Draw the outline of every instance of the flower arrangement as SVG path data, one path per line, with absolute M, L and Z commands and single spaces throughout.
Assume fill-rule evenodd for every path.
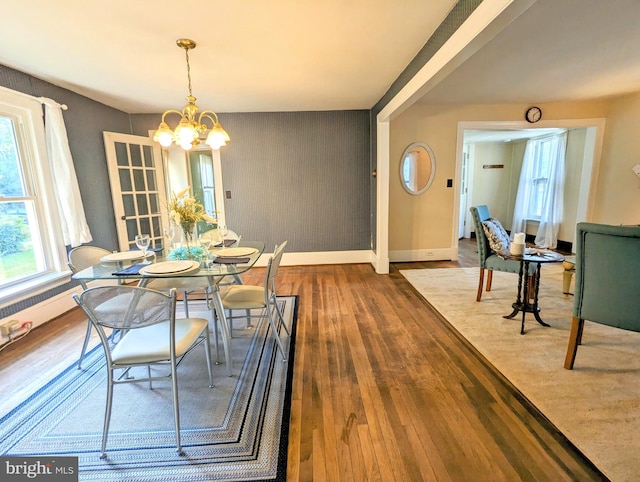
M 192 259 L 196 260 L 201 261 L 208 259 L 208 255 L 202 247 L 196 246 L 189 247 L 179 247 L 174 249 L 168 254 L 167 259 L 172 260 L 179 260 Z
M 206 213 L 204 206 L 195 199 L 191 194 L 191 189 L 189 185 L 188 187 L 177 193 L 173 193 L 168 207 L 170 220 L 182 229 L 187 246 L 179 253 L 174 254 L 182 257 L 174 259 L 183 259 L 188 258 L 192 250 L 201 249 L 197 247 L 192 247 L 194 241 L 193 236 L 194 230 L 196 223 L 203 220 L 215 226 L 218 222 Z M 196 253 L 192 253 L 195 257 Z

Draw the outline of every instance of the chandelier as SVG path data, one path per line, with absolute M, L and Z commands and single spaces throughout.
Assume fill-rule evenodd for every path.
M 176 42 L 177 46 L 185 50 L 188 82 L 188 90 L 189 94 L 186 98 L 188 103 L 180 110 L 168 110 L 163 113 L 160 125 L 156 131 L 153 139 L 164 147 L 169 147 L 173 142 L 185 150 L 190 150 L 199 144 L 202 140 L 213 149 L 217 150 L 231 139 L 219 122 L 217 114 L 209 109 L 198 113 L 199 108 L 195 103 L 196 99 L 192 94 L 191 77 L 189 59 L 189 50 L 196 48 L 196 43 L 189 39 L 178 39 Z M 164 120 L 170 114 L 178 114 L 182 118 L 173 131 Z M 211 123 L 211 128 L 204 124 L 207 120 Z

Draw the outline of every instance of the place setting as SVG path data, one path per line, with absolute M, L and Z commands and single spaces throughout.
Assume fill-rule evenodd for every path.
M 112 263 L 117 263 L 121 269 L 111 274 L 118 276 L 127 275 L 137 275 L 143 267 L 148 266 L 152 263 L 152 258 L 155 258 L 157 252 L 161 251 L 161 248 L 157 249 L 155 248 L 149 249 L 150 243 L 150 235 L 146 234 L 140 234 L 135 236 L 135 242 L 138 250 L 122 251 L 120 252 L 116 251 L 101 258 L 101 262 Z M 142 262 L 122 268 L 124 262 L 132 262 L 142 260 Z
M 200 266 L 200 262 L 195 260 L 171 260 L 169 261 L 164 261 L 144 266 L 139 270 L 139 274 L 149 276 L 174 276 L 178 274 L 187 274 L 199 270 Z
M 150 236 L 147 234 L 136 235 L 135 239 L 137 250 L 123 251 L 114 251 L 114 252 L 104 256 L 100 260 L 101 262 L 110 263 L 123 263 L 129 261 L 137 261 L 142 259 L 147 264 L 151 262 L 148 258 L 152 258 L 156 256 L 156 254 L 162 250 L 162 248 L 149 248 L 150 244 Z
M 130 251 L 117 251 L 108 255 L 103 256 L 100 260 L 103 262 L 112 263 L 120 263 L 128 261 L 136 261 L 148 257 L 153 257 L 155 253 L 151 252 L 144 254 L 139 250 L 134 250 Z
M 242 247 L 233 247 L 227 248 L 223 247 L 211 250 L 210 253 L 213 257 L 213 262 L 220 264 L 237 264 L 248 263 L 250 260 L 250 256 L 258 252 L 258 250 L 251 247 L 246 246 Z

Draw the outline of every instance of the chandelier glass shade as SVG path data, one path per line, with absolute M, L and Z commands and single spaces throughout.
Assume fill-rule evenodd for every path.
M 199 144 L 202 140 L 213 149 L 217 150 L 231 140 L 219 121 L 217 115 L 214 111 L 206 110 L 199 112 L 199 108 L 195 103 L 197 99 L 192 94 L 190 67 L 188 51 L 196 47 L 196 43 L 189 39 L 177 39 L 176 44 L 185 50 L 186 58 L 189 94 L 186 98 L 187 102 L 181 111 L 171 109 L 164 112 L 160 123 L 154 135 L 154 140 L 166 148 L 174 143 L 185 150 L 190 150 Z M 174 130 L 167 124 L 166 117 L 171 114 L 176 114 L 180 116 L 180 120 Z

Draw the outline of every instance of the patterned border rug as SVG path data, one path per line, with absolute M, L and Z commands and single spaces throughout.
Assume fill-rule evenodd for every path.
M 75 363 L 0 420 L 0 454 L 12 456 L 79 456 L 79 481 L 142 481 L 185 482 L 218 480 L 235 481 L 285 480 L 292 377 L 298 300 L 296 296 L 278 298 L 286 322 L 292 335 L 288 337 L 281 326 L 280 331 L 289 354 L 287 363 L 283 363 L 267 319 L 252 318 L 252 327 L 246 327 L 245 319 L 234 319 L 232 347 L 233 357 L 233 375 L 229 377 L 224 364 L 214 366 L 214 388 L 209 388 L 203 347 L 198 347 L 184 359 L 178 368 L 181 437 L 185 456 L 178 456 L 176 451 L 170 381 L 155 381 L 151 390 L 146 382 L 115 386 L 106 460 L 99 459 L 106 392 L 106 372 L 102 347 L 96 346 L 85 359 L 82 370 L 78 370 Z M 200 312 L 190 303 L 190 315 L 208 317 L 207 312 Z
M 562 267 L 559 263 L 542 267 L 540 295 L 541 318 L 551 327 L 540 326 L 531 314 L 526 314 L 525 335 L 520 335 L 521 313 L 511 320 L 502 317 L 509 314 L 517 293 L 517 274 L 494 272 L 492 291 L 483 293 L 481 302 L 475 302 L 479 273 L 479 268 L 402 270 L 401 273 L 428 302 L 567 437 L 579 449 L 612 481 L 637 481 L 640 473 L 640 460 L 634 448 L 640 446 L 640 334 L 589 322 L 584 323 L 583 344 L 579 347 L 573 370 L 564 370 L 563 365 L 568 343 L 574 297 L 562 294 Z

